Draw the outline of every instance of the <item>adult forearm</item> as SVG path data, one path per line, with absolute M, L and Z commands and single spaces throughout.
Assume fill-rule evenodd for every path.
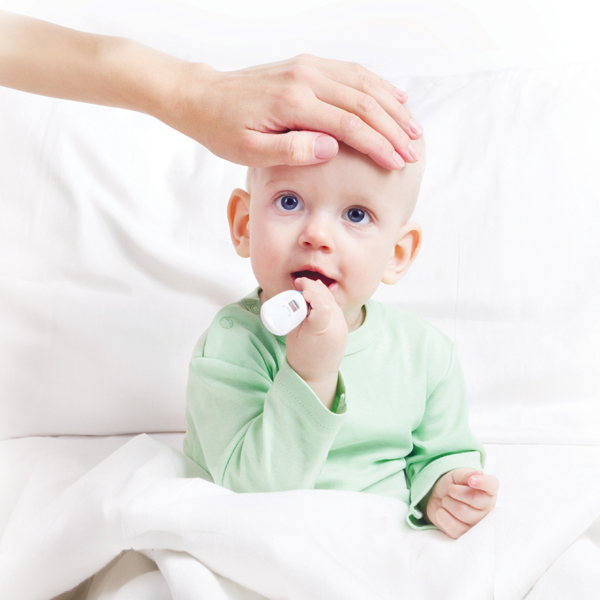
M 152 115 L 173 128 L 199 142 L 219 157 L 243 165 L 257 167 L 318 164 L 330 159 L 337 153 L 339 140 L 370 156 L 378 164 L 387 169 L 403 168 L 405 160 L 414 163 L 415 145 L 410 142 L 421 135 L 420 128 L 403 105 L 407 96 L 391 84 L 357 64 L 303 54 L 286 60 L 234 71 L 221 72 L 206 64 L 178 59 L 128 39 L 82 32 L 28 17 L 0 11 L 0 85 L 38 94 L 134 110 Z
M 140 111 L 161 118 L 171 109 L 181 72 L 191 64 L 125 38 L 85 33 L 36 19 L 0 11 L 0 85 L 42 95 Z

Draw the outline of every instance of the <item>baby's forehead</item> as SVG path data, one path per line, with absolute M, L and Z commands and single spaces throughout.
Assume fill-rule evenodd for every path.
M 402 188 L 402 178 L 400 172 L 387 170 L 374 163 L 369 157 L 345 145 L 340 143 L 340 149 L 337 156 L 331 160 L 317 165 L 299 166 L 290 166 L 284 165 L 262 168 L 253 168 L 248 170 L 247 184 L 255 190 L 283 186 L 293 183 L 309 186 L 318 186 L 322 189 L 330 189 L 335 187 L 337 191 L 347 190 L 357 194 L 368 191 L 372 195 L 380 194 L 389 195 L 390 191 L 396 193 Z

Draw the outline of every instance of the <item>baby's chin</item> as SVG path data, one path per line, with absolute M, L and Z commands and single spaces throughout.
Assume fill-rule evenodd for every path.
M 282 286 L 264 286 L 259 284 L 259 291 L 258 295 L 260 300 L 262 304 L 281 293 L 287 291 L 296 289 L 293 284 L 286 287 Z

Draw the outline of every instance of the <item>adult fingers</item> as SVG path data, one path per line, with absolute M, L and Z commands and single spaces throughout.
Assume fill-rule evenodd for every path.
M 402 168 L 405 161 L 413 162 L 419 158 L 419 151 L 415 144 L 411 144 L 411 135 L 416 139 L 423 131 L 395 95 L 395 89 L 393 85 L 358 64 L 319 58 L 304 54 L 283 63 L 278 63 L 276 67 L 285 69 L 286 81 L 292 83 L 284 88 L 285 94 L 279 101 L 280 106 L 285 108 L 279 120 L 287 125 L 287 129 L 327 133 L 371 157 L 375 162 L 388 169 Z M 294 161 L 287 159 L 289 164 L 308 164 Z M 303 151 L 298 156 L 305 156 L 308 151 Z
M 279 165 L 299 166 L 304 165 L 317 164 L 333 158 L 337 153 L 339 148 L 338 143 L 334 137 L 316 131 L 291 131 L 287 133 L 269 133 L 253 132 L 249 134 L 249 141 L 252 151 L 245 162 L 250 166 L 258 166 L 265 167 Z
M 441 508 L 436 511 L 437 526 L 449 536 L 454 539 L 458 538 L 471 528 L 470 526 L 457 519 L 444 508 Z
M 318 100 L 311 102 L 306 102 L 304 107 L 297 113 L 296 121 L 301 128 L 305 129 L 309 128 L 326 133 L 368 156 L 379 165 L 387 169 L 394 170 L 404 167 L 406 161 L 413 162 L 408 146 L 410 141 L 400 127 L 392 121 L 389 116 L 385 116 L 382 110 L 371 97 L 367 102 L 371 108 L 363 110 L 355 109 L 358 115 L 345 103 L 349 110 L 338 107 L 330 103 Z M 367 110 L 372 111 L 369 117 L 363 113 Z
M 442 507 L 446 509 L 454 518 L 467 525 L 472 526 L 480 521 L 488 513 L 485 511 L 479 510 L 470 505 L 457 500 L 449 496 L 447 496 L 442 499 Z
M 362 84 L 361 89 L 339 83 L 324 76 L 314 78 L 311 82 L 312 90 L 317 99 L 329 106 L 340 109 L 346 113 L 337 118 L 340 124 L 338 131 L 323 130 L 364 153 L 365 144 L 369 145 L 381 136 L 394 150 L 407 162 L 414 162 L 420 158 L 421 152 L 411 140 L 419 137 L 415 132 L 422 133 L 422 129 L 411 116 L 407 109 L 390 94 L 366 76 L 361 77 Z M 370 128 L 364 130 L 355 125 L 356 118 Z M 310 114 L 311 118 L 323 108 L 317 105 Z M 369 137 L 364 139 L 363 131 L 367 131 Z
M 408 110 L 403 105 L 408 99 L 406 92 L 398 89 L 388 81 L 374 73 L 359 63 L 318 57 L 307 54 L 303 54 L 295 58 L 305 64 L 315 66 L 328 82 L 340 84 L 337 88 L 329 87 L 327 91 L 343 91 L 343 87 L 350 88 L 359 93 L 349 97 L 356 99 L 364 99 L 362 93 L 374 98 L 384 111 L 392 117 L 412 139 L 416 139 L 422 135 L 422 128 L 411 116 Z M 335 97 L 323 97 L 317 94 L 320 99 L 330 103 L 334 103 L 342 108 L 348 109 L 335 101 Z M 357 114 L 355 110 L 356 104 L 351 104 L 350 109 Z
M 365 154 L 384 169 L 396 170 L 404 166 L 404 160 L 385 137 L 378 133 L 357 116 L 325 103 L 317 101 L 317 107 L 307 102 L 304 108 L 294 118 L 295 126 L 303 130 L 284 133 L 265 133 L 257 131 L 249 132 L 245 144 L 248 151 L 244 159 L 244 165 L 265 167 L 277 165 L 302 166 L 321 163 L 334 157 L 338 151 L 337 139 Z M 306 131 L 310 128 L 317 131 Z

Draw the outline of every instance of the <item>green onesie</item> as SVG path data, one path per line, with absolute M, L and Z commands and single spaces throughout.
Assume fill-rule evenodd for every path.
M 190 364 L 187 394 L 187 431 L 184 441 L 184 453 L 210 473 L 215 483 L 237 492 L 261 492 L 319 488 L 368 492 L 394 497 L 409 505 L 408 522 L 414 528 L 435 528 L 424 521 L 418 504 L 442 474 L 463 466 L 480 470 L 485 458 L 484 449 L 468 428 L 468 407 L 465 385 L 453 343 L 443 333 L 417 316 L 370 299 L 366 304 L 366 317 L 361 327 L 349 334 L 346 352 L 340 369 L 336 399 L 330 412 L 286 361 L 285 336 L 274 336 L 261 324 L 259 287 L 242 300 L 224 307 L 198 342 Z

